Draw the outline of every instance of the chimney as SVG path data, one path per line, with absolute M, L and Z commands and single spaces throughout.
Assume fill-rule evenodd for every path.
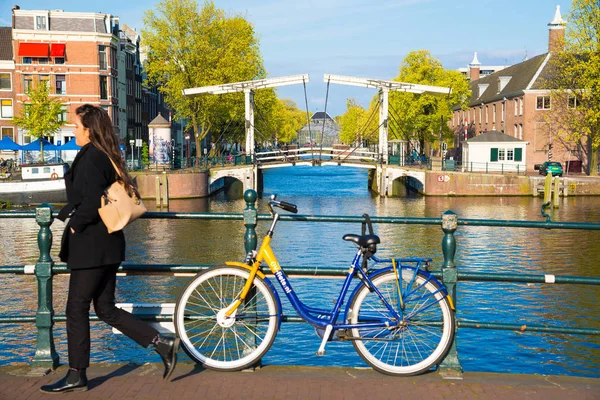
M 480 77 L 480 64 L 477 57 L 477 52 L 474 52 L 474 57 L 472 61 L 469 65 L 469 77 L 470 81 L 474 81 L 479 79 Z
M 553 21 L 548 23 L 549 31 L 548 52 L 558 51 L 562 51 L 564 48 L 565 32 L 565 28 L 566 22 L 562 18 L 560 11 L 560 7 L 561 6 L 557 5 Z
M 20 9 L 20 7 L 19 5 L 15 5 L 12 9 L 12 28 L 15 29 L 15 15 L 14 11 Z

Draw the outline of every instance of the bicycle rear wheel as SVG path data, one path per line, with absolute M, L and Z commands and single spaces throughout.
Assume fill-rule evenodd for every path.
M 376 293 L 363 285 L 356 293 L 350 303 L 350 322 L 354 324 L 387 320 L 392 322 L 390 326 L 352 329 L 353 344 L 358 354 L 377 371 L 391 375 L 414 375 L 423 373 L 439 363 L 450 349 L 453 340 L 455 328 L 455 319 L 448 300 L 439 290 L 439 286 L 430 279 L 430 274 L 420 271 L 413 281 L 414 269 L 403 269 L 400 283 L 405 307 L 402 321 L 394 321 L 390 312 Z M 376 276 L 373 280 L 373 284 L 391 306 L 398 310 L 400 309 L 395 272 L 389 271 Z
M 280 311 L 275 296 L 267 283 L 261 277 L 255 277 L 253 286 L 246 299 L 231 317 L 224 316 L 225 309 L 235 301 L 249 276 L 249 271 L 242 268 L 225 266 L 208 269 L 199 274 L 187 286 L 181 294 L 177 302 L 175 312 L 175 329 L 185 351 L 192 359 L 210 369 L 225 371 L 237 371 L 255 364 L 268 350 L 274 341 L 279 323 Z

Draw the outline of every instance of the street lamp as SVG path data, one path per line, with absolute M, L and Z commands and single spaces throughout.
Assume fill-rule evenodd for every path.
M 186 133 L 184 137 L 186 141 L 187 145 L 186 158 L 186 166 L 188 165 L 188 161 L 190 157 L 190 139 L 191 137 L 189 133 Z
M 133 170 L 134 160 L 134 148 L 135 140 L 131 139 L 129 142 L 131 147 L 131 167 Z

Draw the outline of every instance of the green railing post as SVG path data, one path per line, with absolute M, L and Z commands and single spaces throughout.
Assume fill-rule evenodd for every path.
M 454 258 L 456 250 L 456 241 L 454 235 L 458 225 L 458 220 L 457 215 L 453 212 L 447 209 L 442 215 L 442 228 L 444 235 L 442 242 L 442 249 L 444 257 L 444 261 L 442 267 L 442 280 L 455 307 L 457 303 L 456 292 L 456 285 L 458 278 L 457 270 L 454 262 Z M 456 343 L 456 334 L 452 344 L 448 353 L 439 366 L 440 370 L 440 375 L 446 379 L 462 379 L 462 368 L 458 359 Z M 457 312 L 453 310 L 454 314 Z
M 245 250 L 247 254 L 252 251 L 256 250 L 257 244 L 256 225 L 257 227 L 257 210 L 255 206 L 257 198 L 257 192 L 251 189 L 245 191 L 244 195 L 244 199 L 246 202 L 246 207 L 244 210 L 244 224 L 246 228 L 244 239 Z
M 54 315 L 53 304 L 52 272 L 53 262 L 50 256 L 50 251 L 52 244 L 52 233 L 49 227 L 53 222 L 51 205 L 44 203 L 36 208 L 36 221 L 40 227 L 38 234 L 38 245 L 40 252 L 40 256 L 35 266 L 35 274 L 38 284 L 38 307 L 36 315 L 36 325 L 38 333 L 36 353 L 31 362 L 31 367 L 44 374 L 58 367 L 59 363 L 59 357 L 55 349 L 53 338 L 53 319 Z

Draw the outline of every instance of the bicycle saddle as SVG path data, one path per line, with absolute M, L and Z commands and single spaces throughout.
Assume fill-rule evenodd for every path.
M 380 238 L 376 235 L 373 234 L 365 235 L 347 234 L 343 236 L 343 240 L 352 242 L 363 248 L 366 248 L 372 245 L 380 244 Z

